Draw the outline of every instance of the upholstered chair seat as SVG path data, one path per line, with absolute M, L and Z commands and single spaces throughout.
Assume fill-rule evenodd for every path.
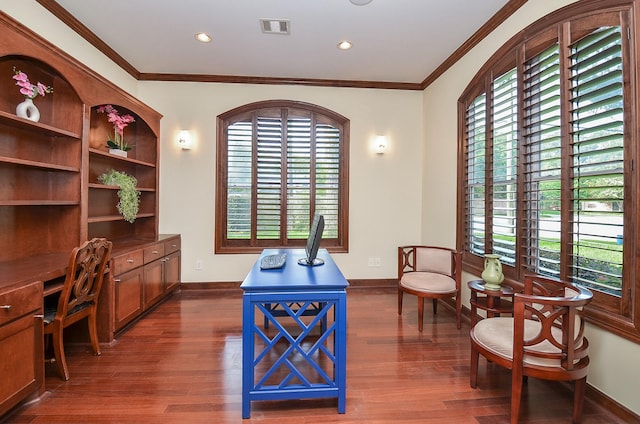
M 474 328 L 474 337 L 479 346 L 509 361 L 513 361 L 514 320 L 510 317 L 497 317 L 481 320 Z M 531 355 L 524 353 L 523 360 L 525 366 L 552 367 L 562 367 L 561 361 L 562 353 L 561 348 L 557 345 L 562 343 L 562 329 L 553 326 L 550 331 L 557 344 L 554 344 L 545 338 L 538 343 L 528 346 L 527 351 L 536 352 L 542 354 L 550 354 L 556 358 Z M 524 339 L 531 340 L 542 332 L 542 324 L 538 321 L 527 319 L 524 323 Z M 575 349 L 582 347 L 584 338 L 580 336 L 576 343 Z M 585 350 L 584 355 L 589 353 Z

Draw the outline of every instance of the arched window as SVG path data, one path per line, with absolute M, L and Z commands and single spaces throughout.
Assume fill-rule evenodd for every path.
M 217 175 L 215 252 L 220 253 L 241 253 L 258 252 L 265 248 L 282 247 L 304 247 L 313 214 L 318 212 L 325 217 L 325 227 L 321 246 L 335 252 L 346 252 L 348 248 L 348 178 L 349 120 L 331 110 L 307 103 L 282 100 L 274 100 L 248 104 L 218 115 Z
M 592 321 L 631 339 L 640 340 L 640 284 L 636 269 L 640 261 L 637 246 L 640 212 L 634 194 L 638 189 L 638 128 L 635 121 L 638 96 L 634 63 L 635 37 L 632 2 L 604 1 L 579 2 L 554 12 L 524 30 L 502 47 L 482 68 L 459 99 L 460 174 L 462 178 L 459 193 L 458 246 L 464 250 L 464 269 L 479 275 L 485 253 L 500 254 L 506 277 L 520 282 L 527 271 L 580 283 L 594 292 L 594 300 L 588 308 L 588 316 Z

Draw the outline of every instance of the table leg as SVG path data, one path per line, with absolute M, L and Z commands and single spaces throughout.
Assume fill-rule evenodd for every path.
M 334 341 L 336 348 L 337 361 L 336 362 L 336 382 L 338 386 L 338 413 L 343 414 L 346 412 L 346 324 L 347 318 L 346 293 L 341 293 L 336 306 L 335 315 L 335 321 L 337 325 L 337 330 L 335 335 L 334 333 Z
M 254 371 L 253 365 L 254 355 L 253 331 L 255 314 L 250 295 L 244 293 L 243 298 L 243 343 L 242 350 L 243 354 L 242 365 L 242 419 L 250 419 L 251 407 L 250 391 L 253 389 Z

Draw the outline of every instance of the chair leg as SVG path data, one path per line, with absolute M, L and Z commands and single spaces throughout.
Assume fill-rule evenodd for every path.
M 437 304 L 438 306 L 437 298 L 433 298 L 432 300 L 433 310 L 434 315 L 438 314 L 437 313 Z
M 101 354 L 97 329 L 97 320 L 96 318 L 97 312 L 94 308 L 94 311 L 88 316 L 88 320 L 89 334 L 94 354 L 99 356 Z
M 461 329 L 461 297 L 459 293 L 456 297 L 456 321 L 457 329 Z
M 522 368 L 515 366 L 512 369 L 512 377 L 511 400 L 511 415 L 510 420 L 511 424 L 517 424 L 518 422 L 519 413 L 522 394 L 523 377 Z
M 64 349 L 63 338 L 63 329 L 58 325 L 54 330 L 52 334 L 53 347 L 56 364 L 60 377 L 65 380 L 65 381 L 69 379 L 69 376 Z
M 418 296 L 418 328 L 419 332 L 423 332 L 423 325 L 424 305 L 424 298 L 420 296 Z
M 573 423 L 580 423 L 582 414 L 583 405 L 586 386 L 586 377 L 575 381 L 574 386 L 574 395 L 573 418 Z
M 479 352 L 472 346 L 471 350 L 470 369 L 470 387 L 475 389 L 477 386 L 478 367 L 479 357 Z
M 400 288 L 398 288 L 398 315 L 401 315 L 402 313 L 403 299 L 403 290 Z

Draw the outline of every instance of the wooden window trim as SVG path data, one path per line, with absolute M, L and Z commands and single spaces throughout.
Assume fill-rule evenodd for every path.
M 349 193 L 349 144 L 350 122 L 347 118 L 335 112 L 317 105 L 298 101 L 282 100 L 268 100 L 243 105 L 223 113 L 217 116 L 216 178 L 216 193 L 214 251 L 218 254 L 236 254 L 259 253 L 265 248 L 303 248 L 307 240 L 290 240 L 284 245 L 275 240 L 242 241 L 234 240 L 229 240 L 225 237 L 227 224 L 227 160 L 227 130 L 230 123 L 252 116 L 253 112 L 271 109 L 277 111 L 284 109 L 300 111 L 314 115 L 316 123 L 331 124 L 341 128 L 339 168 L 338 223 L 338 237 L 330 239 L 323 237 L 322 247 L 334 253 L 348 253 Z

